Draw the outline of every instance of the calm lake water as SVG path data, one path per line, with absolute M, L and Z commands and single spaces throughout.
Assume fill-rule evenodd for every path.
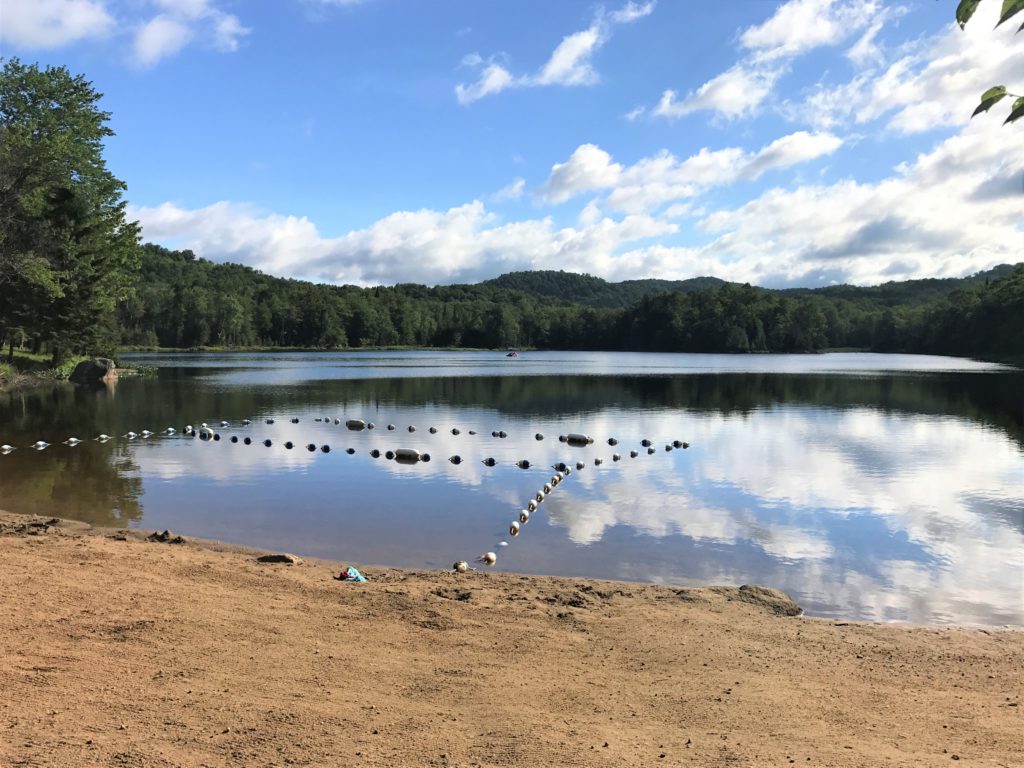
M 811 615 L 936 624 L 1024 625 L 1024 371 L 965 360 L 918 356 L 851 354 L 764 356 L 597 353 L 526 353 L 512 361 L 499 352 L 357 352 L 327 353 L 138 355 L 128 359 L 161 367 L 156 378 L 123 379 L 114 388 L 65 386 L 0 395 L 0 441 L 19 448 L 0 458 L 0 509 L 70 517 L 98 524 L 157 529 L 362 564 L 441 568 L 490 550 L 499 554 L 496 570 L 661 582 L 681 585 L 765 583 L 788 591 Z M 514 539 L 506 527 L 548 478 L 556 461 L 587 464 L 556 488 Z M 177 435 L 127 440 L 124 433 L 222 422 L 218 442 Z M 369 453 L 404 447 L 430 452 L 431 462 L 405 465 Z M 573 448 L 557 440 L 569 431 L 590 434 L 595 443 Z M 344 427 L 348 417 L 376 422 L 374 431 L 353 432 Z M 689 450 L 664 450 L 673 440 L 689 441 Z M 74 448 L 60 443 L 71 435 L 87 440 Z M 306 444 L 330 445 L 330 453 L 306 451 Z M 55 444 L 41 452 L 28 447 L 39 439 Z M 647 437 L 658 450 L 651 456 L 639 443 Z M 116 436 L 105 444 L 90 440 L 101 432 Z

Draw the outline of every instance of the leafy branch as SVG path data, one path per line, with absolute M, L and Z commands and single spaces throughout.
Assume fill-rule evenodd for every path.
M 1024 116 L 1024 96 L 1008 92 L 1005 86 L 999 85 L 990 88 L 983 93 L 979 104 L 973 112 L 971 117 L 987 112 L 995 105 L 1003 99 L 1010 96 L 1013 100 L 1010 113 L 1003 124 L 1011 123 Z M 974 14 L 981 0 L 961 0 L 956 10 L 956 20 L 962 30 Z M 997 27 L 1024 10 L 1024 0 L 1003 0 Z M 1024 22 L 1016 32 L 1024 31 Z

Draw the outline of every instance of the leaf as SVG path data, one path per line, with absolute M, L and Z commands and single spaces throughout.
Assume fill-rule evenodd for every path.
M 971 119 L 981 113 L 987 112 L 993 106 L 1006 96 L 1006 90 L 1005 86 L 996 86 L 987 90 L 982 94 L 980 103 L 971 115 Z
M 1010 114 L 1004 122 L 1003 125 L 1013 122 L 1022 117 L 1024 117 L 1024 97 L 1019 97 L 1013 104 L 1012 109 Z
M 1024 0 L 1004 0 L 1001 11 L 999 20 L 996 26 L 998 26 L 1012 17 L 1024 9 Z
M 961 0 L 956 10 L 956 20 L 962 30 L 966 24 L 972 16 L 981 0 Z

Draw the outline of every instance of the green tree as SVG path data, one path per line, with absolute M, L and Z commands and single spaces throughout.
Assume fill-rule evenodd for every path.
M 110 114 L 99 109 L 100 94 L 81 76 L 72 76 L 66 68 L 25 65 L 13 58 L 0 70 L 0 296 L 0 331 L 9 335 L 17 327 L 50 347 L 56 365 L 72 353 L 112 352 L 118 342 L 112 314 L 118 301 L 130 293 L 138 260 L 138 226 L 125 220 L 124 184 L 110 173 L 103 160 L 103 140 L 114 134 L 107 124 Z

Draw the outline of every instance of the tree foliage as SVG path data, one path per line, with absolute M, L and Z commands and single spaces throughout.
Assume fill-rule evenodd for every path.
M 109 114 L 99 109 L 100 96 L 82 76 L 72 76 L 64 67 L 41 68 L 12 59 L 0 70 L 0 331 L 9 341 L 17 334 L 31 338 L 36 346 L 44 344 L 52 351 L 56 365 L 69 354 L 112 351 L 118 339 L 114 311 L 117 301 L 126 297 L 135 278 L 133 269 L 137 263 L 138 227 L 125 220 L 124 184 L 111 174 L 103 161 L 103 141 L 113 133 L 108 126 Z

